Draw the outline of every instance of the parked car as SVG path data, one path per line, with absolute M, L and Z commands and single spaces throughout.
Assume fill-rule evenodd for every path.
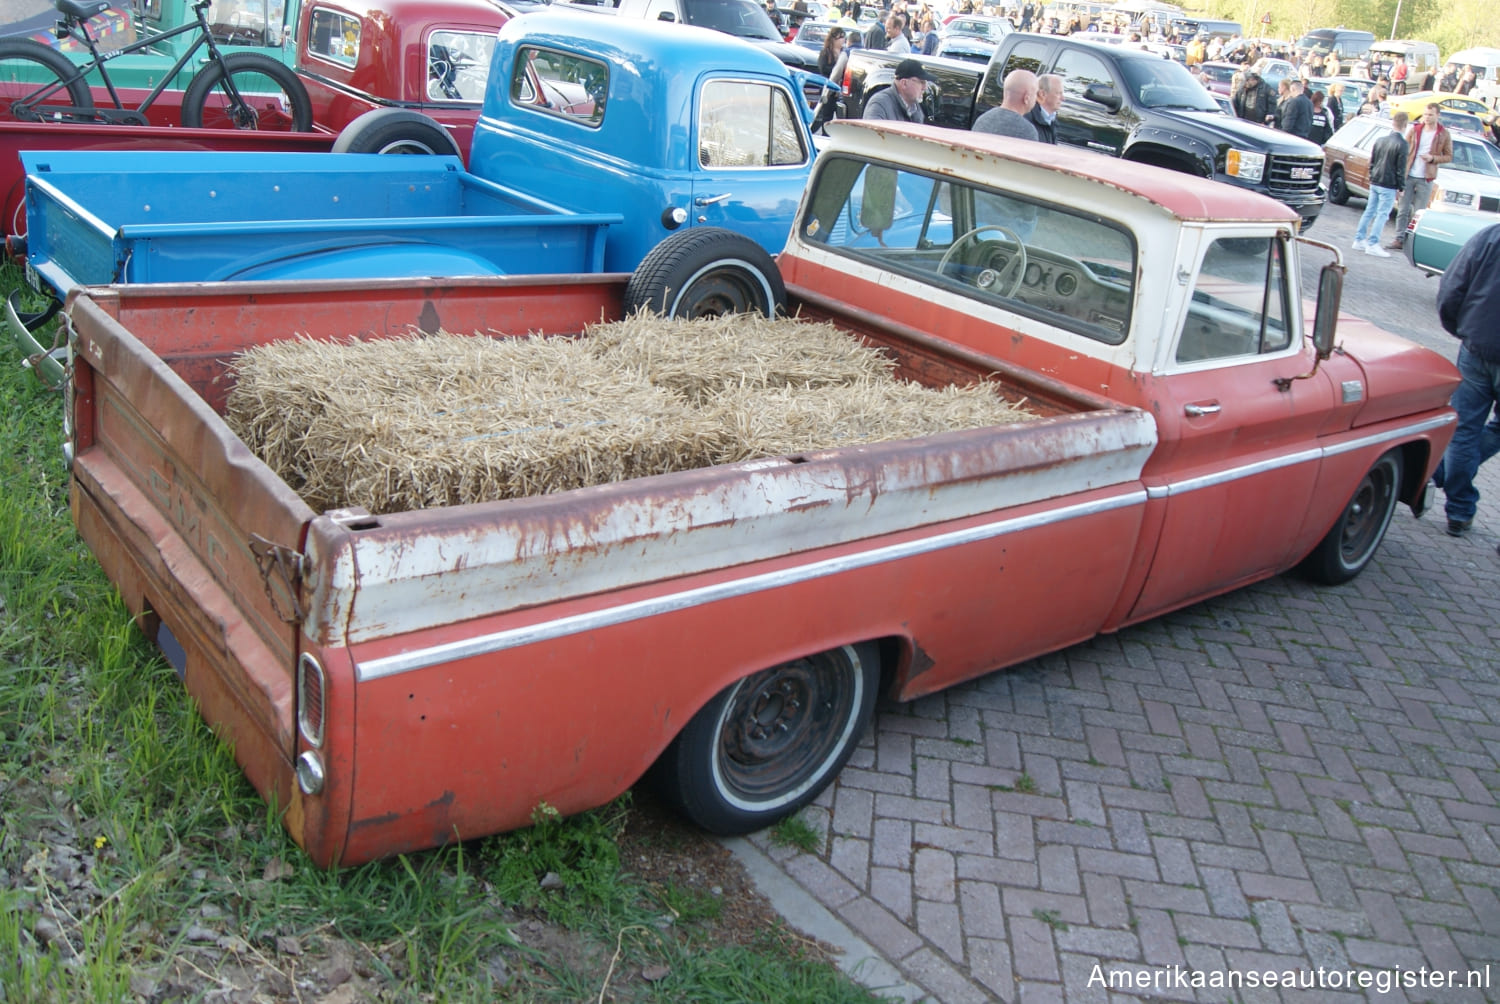
M 1210 92 L 1216 94 L 1230 95 L 1232 91 L 1234 78 L 1243 68 L 1233 62 L 1219 61 L 1206 61 L 1198 65 L 1198 69 L 1204 73 L 1208 79 L 1205 85 Z
M 1444 127 L 1457 132 L 1466 133 L 1483 138 L 1487 136 L 1488 132 L 1485 122 L 1478 116 L 1467 112 L 1443 110 L 1439 112 L 1439 121 Z
M 1283 79 L 1296 76 L 1296 68 L 1290 61 L 1273 57 L 1262 57 L 1253 64 L 1252 68 L 1261 78 L 1274 92 Z
M 1443 273 L 1468 240 L 1480 231 L 1499 222 L 1493 212 L 1480 212 L 1443 206 L 1434 206 L 1421 213 L 1413 220 L 1403 247 L 1406 258 L 1416 268 L 1433 275 Z
M 1363 198 L 1368 196 L 1370 147 L 1392 127 L 1389 118 L 1366 114 L 1349 121 L 1324 144 L 1325 169 L 1328 179 L 1328 199 L 1336 204 L 1345 204 L 1351 196 Z M 1476 136 L 1457 132 L 1453 134 L 1454 160 L 1448 165 L 1439 168 L 1436 191 L 1455 194 L 1453 200 L 1460 204 L 1464 192 L 1475 201 L 1488 193 L 1487 182 L 1475 179 L 1500 179 L 1500 148 Z
M 1413 119 L 1419 116 L 1429 104 L 1437 103 L 1442 110 L 1464 112 L 1483 118 L 1491 117 L 1495 113 L 1483 102 L 1474 98 L 1452 92 L 1430 91 L 1420 91 L 1390 98 L 1388 103 L 1391 111 L 1404 110 Z
M 946 58 L 962 60 L 987 66 L 998 44 L 977 36 L 965 35 L 944 36 L 940 41 L 935 55 Z
M 981 38 L 997 45 L 1002 37 L 1014 30 L 1010 20 L 1006 18 L 991 16 L 965 15 L 953 19 L 944 26 L 944 35 L 949 36 L 969 36 Z
M 835 25 L 833 21 L 810 20 L 803 23 L 793 40 L 792 44 L 810 49 L 815 52 L 820 52 L 830 31 Z
M 1361 108 L 1375 86 L 1374 81 L 1341 76 L 1332 78 L 1328 77 L 1313 77 L 1306 81 L 1310 92 L 1320 92 L 1327 95 L 1334 84 L 1341 84 L 1343 88 L 1340 97 L 1344 121 L 1349 121 L 1359 116 Z

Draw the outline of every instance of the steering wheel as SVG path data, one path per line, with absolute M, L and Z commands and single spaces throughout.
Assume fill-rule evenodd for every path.
M 998 231 L 1016 245 L 1018 254 L 1011 264 L 1015 266 L 1015 277 L 1008 289 L 1000 295 L 1006 298 L 1013 297 L 1020 286 L 1027 270 L 1028 260 L 1026 246 L 1015 232 L 1001 225 L 990 224 L 976 227 L 963 234 L 952 243 L 941 259 L 937 270 L 939 275 L 943 274 L 948 264 L 963 243 L 985 232 Z M 985 267 L 973 283 L 978 287 L 993 292 L 992 286 L 1000 280 L 1000 276 Z

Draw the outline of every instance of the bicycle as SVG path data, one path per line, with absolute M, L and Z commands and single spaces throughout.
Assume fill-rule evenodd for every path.
M 193 76 L 182 97 L 182 126 L 306 132 L 312 129 L 312 103 L 304 85 L 288 67 L 267 56 L 255 53 L 222 53 L 212 35 L 206 13 L 213 0 L 197 0 L 191 5 L 197 20 L 138 40 L 102 55 L 86 22 L 109 8 L 109 0 L 53 0 L 62 17 L 53 31 L 60 38 L 70 38 L 87 48 L 91 60 L 78 66 L 54 49 L 32 39 L 0 40 L 0 121 L 47 122 L 96 122 L 149 126 L 146 113 L 200 49 L 207 47 L 207 64 Z M 198 32 L 196 39 L 135 109 L 125 107 L 105 65 L 109 60 L 188 32 Z M 96 69 L 114 106 L 97 107 L 87 77 Z

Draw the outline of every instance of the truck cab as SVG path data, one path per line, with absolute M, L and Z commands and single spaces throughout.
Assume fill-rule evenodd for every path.
M 570 208 L 615 207 L 625 215 L 625 226 L 612 230 L 606 251 L 605 270 L 629 269 L 671 232 L 687 227 L 720 226 L 746 234 L 774 254 L 783 246 L 815 153 L 799 77 L 760 47 L 689 25 L 666 31 L 648 21 L 607 20 L 562 10 L 529 13 L 500 30 L 481 118 L 474 134 L 469 170 Z
M 394 107 L 423 114 L 447 128 L 460 153 L 466 155 L 485 94 L 497 32 L 515 15 L 512 9 L 490 0 L 306 0 L 298 23 L 296 69 L 312 99 L 315 122 L 339 129 L 367 111 Z

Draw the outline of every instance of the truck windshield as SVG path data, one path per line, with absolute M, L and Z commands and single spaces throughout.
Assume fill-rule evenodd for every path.
M 1180 64 L 1169 60 L 1129 59 L 1122 61 L 1122 73 L 1125 84 L 1140 105 L 1149 108 L 1178 108 L 1218 112 L 1219 106 L 1206 89 Z
M 684 11 L 686 23 L 715 30 L 739 37 L 782 41 L 782 37 L 772 23 L 764 8 L 750 0 L 684 0 Z

